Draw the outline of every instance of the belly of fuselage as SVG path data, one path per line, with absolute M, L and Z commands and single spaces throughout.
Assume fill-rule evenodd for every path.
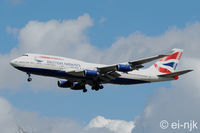
M 147 83 L 151 83 L 148 81 L 139 80 L 135 79 L 123 78 L 114 78 L 116 79 L 112 79 L 110 82 L 110 83 L 117 84 L 127 85 L 134 84 L 138 84 Z

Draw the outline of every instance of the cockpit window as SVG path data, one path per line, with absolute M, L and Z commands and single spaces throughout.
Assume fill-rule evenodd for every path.
M 28 56 L 28 54 L 23 54 L 25 55 L 21 55 L 24 56 Z

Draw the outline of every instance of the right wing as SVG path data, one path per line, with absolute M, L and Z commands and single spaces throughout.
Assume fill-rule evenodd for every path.
M 108 81 L 112 79 L 114 79 L 120 76 L 120 74 L 116 71 L 120 71 L 119 68 L 120 66 L 124 68 L 125 69 L 129 69 L 121 72 L 126 72 L 138 69 L 143 67 L 143 64 L 162 58 L 169 55 L 170 54 L 161 54 L 163 55 L 159 55 L 151 57 L 138 60 L 132 61 L 125 63 L 120 64 L 108 65 L 102 67 L 98 67 L 94 68 L 96 70 L 88 70 L 94 72 L 95 77 L 94 75 L 93 79 L 102 79 L 104 81 Z M 77 71 L 75 70 L 67 72 L 66 73 L 71 75 L 73 76 L 77 76 L 84 77 L 87 70 L 87 69 L 83 70 L 79 70 Z
M 131 71 L 136 69 L 140 69 L 140 68 L 144 67 L 143 64 L 150 62 L 154 60 L 156 60 L 164 57 L 170 55 L 168 54 L 164 54 L 160 55 L 151 57 L 138 60 L 127 62 L 129 63 L 121 63 L 124 64 L 130 65 L 131 69 Z M 102 67 L 99 67 L 97 68 L 100 73 L 104 73 L 117 71 L 118 67 L 119 64 L 113 64 L 115 65 L 110 65 Z
M 170 55 L 168 54 L 162 54 L 160 55 L 151 57 L 138 60 L 134 61 L 128 62 L 129 64 L 136 68 L 140 68 L 144 66 L 141 64 L 143 64 L 156 60 L 164 57 Z

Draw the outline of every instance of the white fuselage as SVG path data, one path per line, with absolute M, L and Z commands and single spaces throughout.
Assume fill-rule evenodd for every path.
M 89 70 L 97 70 L 97 67 L 103 67 L 108 65 L 88 63 L 81 61 L 63 57 L 53 56 L 38 54 L 26 54 L 22 56 L 15 59 L 11 61 L 11 65 L 20 70 L 30 74 L 33 74 L 45 76 L 49 76 L 68 80 L 80 81 L 84 79 L 85 77 L 80 76 L 76 76 L 68 74 L 68 72 L 76 71 L 74 72 L 76 72 L 88 69 Z M 162 78 L 157 76 L 156 72 L 150 69 L 143 69 L 139 70 L 135 70 L 128 72 L 122 72 L 116 71 L 120 76 L 116 78 L 109 81 L 110 80 L 103 81 L 103 83 L 124 84 L 131 84 L 146 83 L 160 81 L 172 80 L 173 79 L 166 78 Z

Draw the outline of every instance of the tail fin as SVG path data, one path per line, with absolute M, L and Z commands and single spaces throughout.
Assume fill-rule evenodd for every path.
M 173 73 L 175 70 L 180 59 L 182 55 L 183 51 L 182 49 L 179 49 L 175 48 L 177 49 L 172 49 L 172 54 L 168 56 L 162 58 L 158 61 L 152 66 L 156 71 L 156 73 L 161 74 L 166 74 Z

